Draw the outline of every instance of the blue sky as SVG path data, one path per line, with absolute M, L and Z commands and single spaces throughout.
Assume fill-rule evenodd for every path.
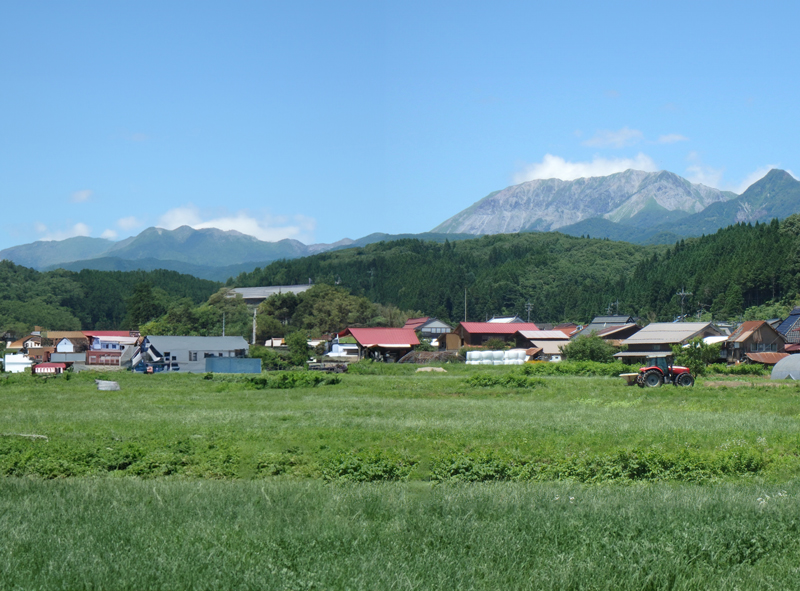
M 628 168 L 667 169 L 697 182 L 738 192 L 774 167 L 800 172 L 797 57 L 800 53 L 798 3 L 671 2 L 529 3 L 165 2 L 6 2 L 0 27 L 0 247 L 83 234 L 121 239 L 152 225 L 232 228 L 266 239 L 296 238 L 309 244 L 377 233 L 425 232 L 492 191 L 533 178 L 568 178 L 607 174 Z

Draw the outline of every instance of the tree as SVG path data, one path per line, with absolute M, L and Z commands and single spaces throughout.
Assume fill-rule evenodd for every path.
M 291 360 L 293 364 L 298 366 L 303 365 L 308 361 L 309 355 L 309 351 L 307 339 L 304 333 L 300 331 L 296 331 L 288 336 L 286 339 L 286 344 L 289 351 Z
M 614 346 L 608 343 L 593 332 L 591 335 L 578 337 L 566 345 L 561 347 L 562 352 L 569 361 L 593 361 L 605 363 L 609 363 L 614 361 L 613 355 L 618 351 Z
M 703 375 L 708 364 L 716 362 L 720 359 L 721 343 L 707 344 L 701 337 L 696 337 L 690 341 L 686 347 L 679 345 L 672 345 L 673 356 L 675 365 L 685 366 L 689 368 L 692 374 L 696 376 Z

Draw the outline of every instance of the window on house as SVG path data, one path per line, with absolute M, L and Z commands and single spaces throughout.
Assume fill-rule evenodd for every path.
M 197 352 L 189 352 L 189 360 L 192 361 L 197 361 Z

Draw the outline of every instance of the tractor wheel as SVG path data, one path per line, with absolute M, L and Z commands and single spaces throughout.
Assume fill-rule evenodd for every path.
M 643 374 L 641 373 L 637 376 L 636 381 L 636 386 L 637 384 L 640 388 L 644 388 L 645 384 L 644 385 Z
M 682 374 L 678 377 L 677 382 L 678 386 L 686 387 L 690 387 L 694 385 L 694 378 L 690 374 L 686 373 L 687 374 Z
M 650 387 L 658 387 L 662 386 L 664 379 L 662 374 L 658 370 L 653 369 L 645 373 L 643 377 L 643 381 L 645 386 Z

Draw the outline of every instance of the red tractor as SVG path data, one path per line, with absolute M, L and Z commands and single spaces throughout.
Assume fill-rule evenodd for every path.
M 668 361 L 668 356 L 648 356 L 648 360 L 652 360 L 653 364 L 649 366 L 641 368 L 635 382 L 641 387 L 659 387 L 665 383 L 670 383 L 677 386 L 684 386 L 688 387 L 694 385 L 694 379 L 690 372 L 689 368 L 681 366 L 675 366 L 670 363 L 672 358 Z

